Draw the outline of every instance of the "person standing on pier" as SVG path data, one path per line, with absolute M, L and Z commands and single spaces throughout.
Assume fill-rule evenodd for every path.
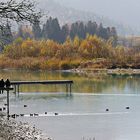
M 5 82 L 6 88 L 10 87 L 11 85 L 11 84 L 8 78 Z
M 3 79 L 1 79 L 0 82 L 0 95 L 2 93 L 3 95 L 3 89 L 5 85 L 5 83 Z

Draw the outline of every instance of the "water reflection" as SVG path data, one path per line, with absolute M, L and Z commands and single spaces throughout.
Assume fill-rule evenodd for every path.
M 95 76 L 89 78 L 75 74 L 55 71 L 57 72 L 39 71 L 36 72 L 32 71 L 22 71 L 14 70 L 10 71 L 0 71 L 0 77 L 4 79 L 8 78 L 12 80 L 59 80 L 63 79 L 74 80 L 73 91 L 73 96 L 70 96 L 65 93 L 66 89 L 65 85 L 49 85 L 21 86 L 19 90 L 23 92 L 22 94 L 21 92 L 19 98 L 15 98 L 15 94 L 11 94 L 10 99 L 10 114 L 28 114 L 29 117 L 18 117 L 19 121 L 24 121 L 36 126 L 51 136 L 55 139 L 60 140 L 82 139 L 83 137 L 88 138 L 92 138 L 94 137 L 99 140 L 104 140 L 102 139 L 111 140 L 133 140 L 131 139 L 138 140 L 140 139 L 139 129 L 140 131 L 140 123 L 139 119 L 140 115 L 139 109 L 140 111 L 140 85 L 139 87 L 140 80 L 140 76 L 119 76 L 113 75 L 105 76 Z M 0 96 L 0 104 L 2 105 L 7 102 L 5 96 Z M 33 113 L 41 114 L 41 117 L 30 117 L 29 114 L 35 114 Z M 49 114 L 53 114 L 51 117 L 44 116 L 46 111 L 48 115 Z M 54 113 L 60 114 L 60 116 L 53 115 Z M 125 108 L 127 107 L 131 108 L 128 110 Z M 24 105 L 28 105 L 25 109 Z M 106 109 L 110 109 L 107 113 Z
M 20 93 L 20 96 L 17 98 L 16 99 L 13 95 L 13 99 L 12 97 L 11 101 L 14 100 L 18 101 L 16 100 L 20 101 L 25 100 L 23 101 L 27 100 L 25 101 L 30 100 L 35 100 L 33 101 L 38 100 L 46 100 L 57 99 L 72 100 L 73 99 L 73 95 L 71 94 L 56 93 Z
M 73 91 L 73 92 L 80 93 L 110 93 L 119 94 L 123 93 L 128 94 L 138 94 L 140 90 L 140 85 L 139 87 L 140 80 L 140 76 L 127 76 L 129 75 L 121 76 L 114 75 L 104 76 L 106 75 L 101 76 L 95 75 L 94 77 L 90 78 L 84 76 L 80 76 L 80 75 L 67 72 L 61 72 L 57 71 L 53 72 L 49 71 L 33 71 L 15 70 L 1 70 L 0 73 L 0 77 L 6 79 L 8 78 L 12 80 L 58 80 L 74 80 Z M 27 86 L 21 86 L 20 89 L 21 92 L 33 92 L 31 91 L 38 92 L 65 92 L 66 90 L 66 88 L 63 84 L 62 86 L 58 85 L 45 85 L 33 86 L 29 86 L 25 85 Z

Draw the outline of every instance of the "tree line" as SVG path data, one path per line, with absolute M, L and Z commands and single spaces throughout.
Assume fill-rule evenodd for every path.
M 51 16 L 41 28 L 41 26 L 39 21 L 34 23 L 31 28 L 32 28 L 32 32 L 31 30 L 30 33 L 23 30 L 22 27 L 23 26 L 20 26 L 18 32 L 17 37 L 21 37 L 24 39 L 30 38 L 39 39 L 50 39 L 58 42 L 61 43 L 65 42 L 67 37 L 69 36 L 72 39 L 74 39 L 75 36 L 77 36 L 82 39 L 86 38 L 87 33 L 88 34 L 93 35 L 97 35 L 97 36 L 102 38 L 106 40 L 107 40 L 112 37 L 114 40 L 114 45 L 116 45 L 117 39 L 117 32 L 115 28 L 116 27 L 110 27 L 104 28 L 102 24 L 99 25 L 95 22 L 90 21 L 86 24 L 85 24 L 82 22 L 76 22 L 70 25 L 68 24 L 66 24 L 61 27 L 57 18 L 52 18 Z
M 52 18 L 50 17 L 45 24 L 44 23 L 41 29 L 40 21 L 38 20 L 32 24 L 30 28 L 30 26 L 26 26 L 20 25 L 17 33 L 13 35 L 11 30 L 11 26 L 7 23 L 0 32 L 0 37 L 3 43 L 3 46 L 9 44 L 10 42 L 11 44 L 13 40 L 19 37 L 23 38 L 24 39 L 30 38 L 33 39 L 33 38 L 37 40 L 42 39 L 50 39 L 56 41 L 60 43 L 64 43 L 66 41 L 67 37 L 70 37 L 72 40 L 77 36 L 82 39 L 85 39 L 87 34 L 93 35 L 97 35 L 97 36 L 102 38 L 106 40 L 110 39 L 108 38 L 113 38 L 114 47 L 117 43 L 117 32 L 115 28 L 116 27 L 109 27 L 105 28 L 102 24 L 99 25 L 95 22 L 90 21 L 86 24 L 85 24 L 82 22 L 76 22 L 70 25 L 66 24 L 61 27 L 57 18 Z
M 117 38 L 117 32 L 114 26 L 110 28 L 111 27 L 104 28 L 102 24 L 99 25 L 95 22 L 90 21 L 86 24 L 85 25 L 82 21 L 76 22 L 70 25 L 66 24 L 61 27 L 60 26 L 59 22 L 57 18 L 52 18 L 51 16 L 43 26 L 42 30 L 39 22 L 37 22 L 32 26 L 33 32 L 35 39 L 39 39 L 42 38 L 47 39 L 51 39 L 60 43 L 66 42 L 65 41 L 68 36 L 72 39 L 74 39 L 75 36 L 77 36 L 82 39 L 86 38 L 87 33 L 88 34 L 93 35 L 97 35 L 97 36 L 107 40 L 108 39 L 111 37 L 113 37 L 115 41 Z

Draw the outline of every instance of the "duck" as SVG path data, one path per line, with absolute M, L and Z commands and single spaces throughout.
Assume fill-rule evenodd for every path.
M 16 114 L 14 114 L 12 115 L 10 116 L 15 119 L 16 118 Z
M 27 105 L 24 105 L 24 107 L 27 107 Z
M 20 114 L 21 117 L 25 116 L 23 115 L 25 114 Z
M 16 117 L 19 117 L 21 115 L 16 114 Z
M 33 114 L 30 114 L 30 116 L 33 116 Z
M 34 112 L 34 116 L 39 116 L 39 114 L 35 113 Z
M 58 113 L 55 113 L 55 115 L 58 115 Z
M 3 111 L 7 110 L 5 109 L 7 108 L 3 107 Z
M 107 113 L 109 110 L 110 109 L 106 109 Z
M 126 109 L 130 109 L 130 107 L 126 107 Z

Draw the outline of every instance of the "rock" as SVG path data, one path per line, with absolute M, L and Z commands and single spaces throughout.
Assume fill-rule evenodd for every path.
M 0 118 L 0 140 L 50 140 L 52 139 L 48 137 L 39 130 L 38 131 L 35 127 L 31 127 L 28 123 L 17 122 L 13 120 L 9 120 L 9 121 L 3 118 Z
M 6 113 L 2 112 L 0 113 L 0 117 L 2 117 L 6 116 Z

